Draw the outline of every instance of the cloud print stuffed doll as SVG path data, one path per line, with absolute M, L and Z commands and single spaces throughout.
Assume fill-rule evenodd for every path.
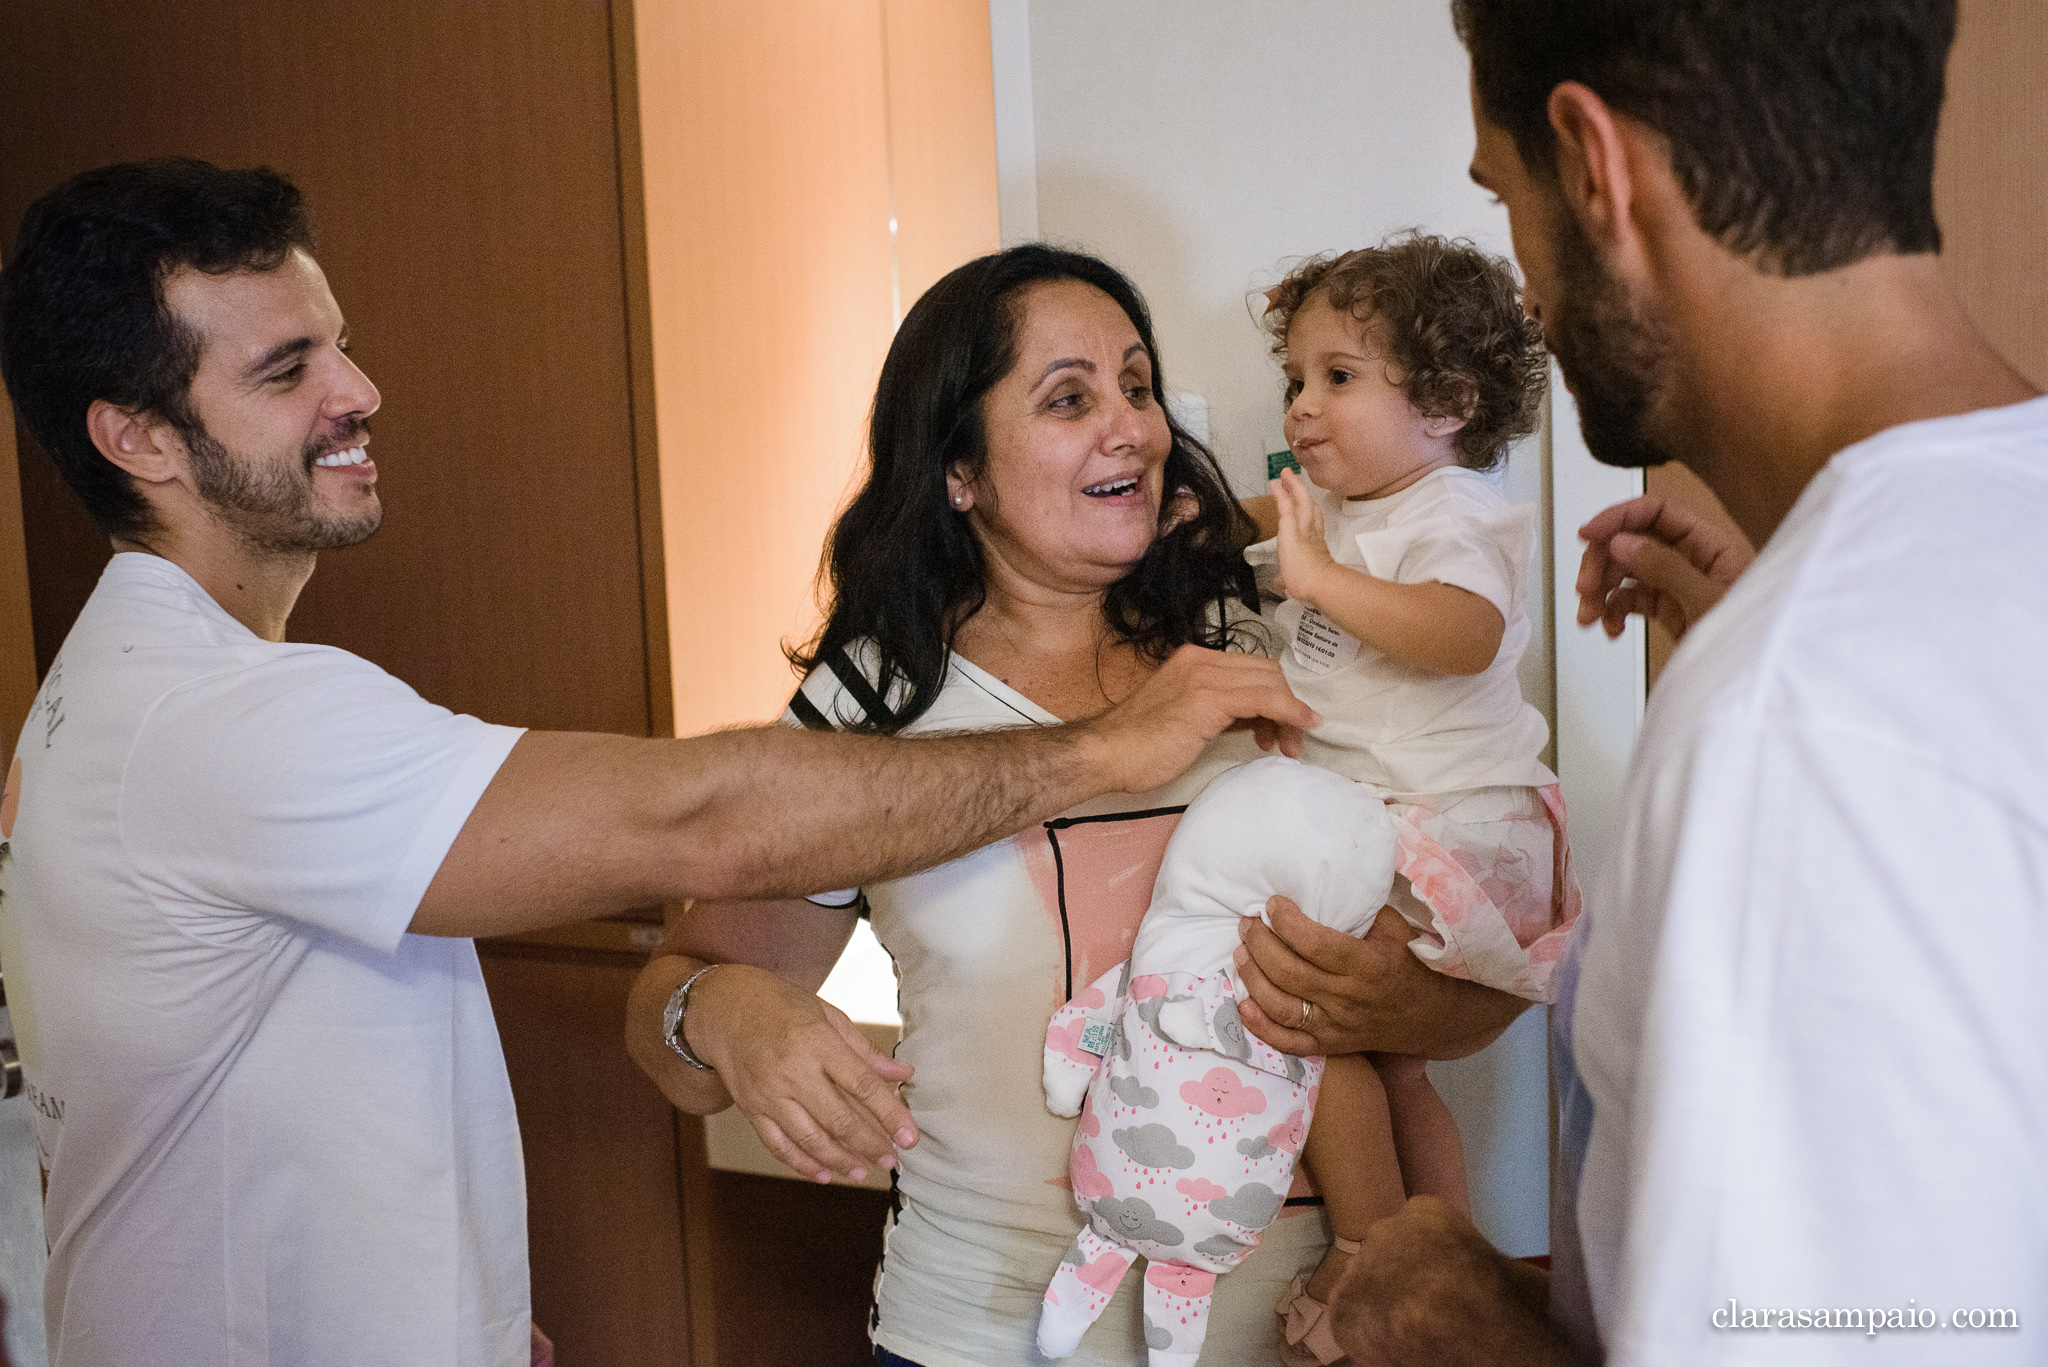
M 1246 1258 L 1282 1206 L 1313 1112 L 1324 1060 L 1284 1056 L 1243 1030 L 1236 1008 L 1243 992 L 1233 965 L 1240 916 L 1263 916 L 1268 896 L 1283 893 L 1324 926 L 1362 936 L 1387 900 L 1394 873 L 1395 833 L 1383 803 L 1336 774 L 1278 756 L 1259 759 L 1219 777 L 1190 805 L 1171 838 L 1130 958 L 1058 1010 L 1048 1030 L 1043 1073 L 1049 1109 L 1079 1118 L 1069 1166 L 1076 1202 L 1088 1220 L 1047 1288 L 1038 1335 L 1039 1349 L 1052 1359 L 1072 1355 L 1136 1258 L 1147 1259 L 1143 1304 L 1151 1367 L 1193 1367 L 1201 1348 L 1214 1279 Z

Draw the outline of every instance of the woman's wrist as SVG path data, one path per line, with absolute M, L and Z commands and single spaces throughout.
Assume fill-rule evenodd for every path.
M 706 966 L 706 961 L 680 955 L 661 955 L 651 960 L 636 982 L 628 1005 L 629 1027 L 625 1034 L 628 1052 L 673 1105 L 691 1114 L 709 1114 L 730 1104 L 730 1098 L 717 1072 L 693 1068 L 675 1051 L 664 1034 L 665 1009 L 678 988 L 696 971 Z M 696 1015 L 704 1008 L 704 987 L 721 975 L 712 973 L 699 983 L 691 998 L 691 1015 Z M 691 1036 L 702 1043 L 702 1033 Z
M 688 1037 L 689 1009 L 699 984 L 725 964 L 706 963 L 695 968 L 671 994 L 664 1008 L 662 1030 L 664 1042 L 689 1066 L 702 1072 L 715 1072 L 714 1065 L 705 1059 L 693 1046 Z
M 702 971 L 688 1004 L 678 1023 L 683 1043 L 707 1068 L 706 1076 L 716 1076 L 726 1069 L 729 1033 L 725 1027 L 728 1013 L 733 1007 L 735 990 L 744 990 L 748 976 L 767 971 L 740 963 L 705 964 L 705 969 L 716 968 L 717 972 Z

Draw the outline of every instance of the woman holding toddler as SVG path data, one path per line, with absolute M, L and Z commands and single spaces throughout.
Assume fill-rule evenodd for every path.
M 1022 1367 L 1033 1362 L 1041 1296 L 1082 1223 L 1066 1181 L 1073 1122 L 1048 1112 L 1040 1083 L 1045 1029 L 1055 1009 L 1127 956 L 1178 813 L 1216 774 L 1259 755 L 1248 734 L 1222 736 L 1181 779 L 1156 792 L 1107 797 L 941 867 L 882 885 L 781 903 L 698 903 L 672 914 L 662 949 L 633 990 L 627 1045 L 676 1106 L 703 1115 L 737 1103 L 778 1158 L 818 1180 L 895 1165 L 899 1180 L 871 1320 L 878 1362 L 929 1367 Z M 805 675 L 786 722 L 903 735 L 1079 721 L 1115 705 L 1179 648 L 1270 651 L 1240 550 L 1255 534 L 1209 453 L 1166 412 L 1150 318 L 1133 285 L 1089 256 L 1031 244 L 967 263 L 934 285 L 907 314 L 884 364 L 870 425 L 871 472 L 833 532 L 826 561 L 833 600 L 820 638 L 795 659 Z M 1429 971 L 1405 947 L 1412 934 L 1391 910 L 1368 937 L 1336 947 L 1283 907 L 1274 922 L 1316 975 L 1276 969 L 1299 993 L 1250 971 L 1246 1022 L 1278 1043 L 1453 1058 L 1487 1044 L 1523 1005 L 1505 994 Z M 1202 1362 L 1244 1365 L 1286 1361 L 1273 1310 L 1287 1284 L 1322 1261 L 1330 1237 L 1311 1187 L 1298 1181 L 1288 1208 L 1250 1258 L 1219 1285 Z M 842 1015 L 815 996 L 864 910 L 897 965 L 904 1033 L 893 1059 L 876 1056 Z M 1133 1367 L 1147 1352 L 1135 1288 L 1122 1290 L 1072 1360 L 1097 1367 Z M 1302 1019 L 1313 1000 L 1328 1040 L 1264 1024 Z

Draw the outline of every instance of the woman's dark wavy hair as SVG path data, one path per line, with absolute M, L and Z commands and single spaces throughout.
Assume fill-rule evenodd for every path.
M 906 315 L 884 362 L 870 419 L 868 478 L 829 535 L 820 575 L 829 590 L 827 623 L 807 648 L 786 651 L 793 665 L 806 674 L 839 651 L 867 638 L 878 652 L 880 691 L 886 699 L 901 685 L 909 690 L 890 720 L 855 723 L 857 729 L 896 732 L 929 710 L 940 692 L 957 630 L 987 601 L 985 558 L 967 519 L 949 506 L 947 471 L 957 465 L 970 480 L 981 476 L 987 457 L 982 400 L 1014 364 L 1022 295 L 1035 284 L 1072 279 L 1100 289 L 1122 307 L 1151 358 L 1155 396 L 1165 392 L 1151 319 L 1138 290 L 1119 271 L 1097 258 L 1040 244 L 1027 244 L 968 262 L 934 284 Z M 1229 597 L 1251 602 L 1251 580 L 1238 549 L 1255 534 L 1211 453 L 1167 413 L 1172 445 L 1164 467 L 1164 489 L 1187 491 L 1176 514 L 1173 492 L 1161 500 L 1161 533 L 1138 565 L 1108 590 L 1103 614 L 1113 634 L 1156 661 L 1189 642 L 1220 649 L 1234 642 L 1215 607 Z
M 189 157 L 108 165 L 76 176 L 32 204 L 24 215 L 13 255 L 0 275 L 0 371 L 24 424 L 101 529 L 111 535 L 142 535 L 152 527 L 151 509 L 128 475 L 100 454 L 86 428 L 86 414 L 96 400 L 163 417 L 188 436 L 200 428 L 187 403 L 203 341 L 165 301 L 164 281 L 181 268 L 212 274 L 276 269 L 294 249 L 313 250 L 313 230 L 300 194 L 286 177 L 268 168 L 228 170 Z

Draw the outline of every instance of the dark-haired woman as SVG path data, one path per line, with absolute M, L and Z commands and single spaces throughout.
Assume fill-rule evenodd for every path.
M 1065 1179 L 1073 1122 L 1048 1113 L 1041 1089 L 1043 1033 L 1056 1007 L 1126 956 L 1177 813 L 1214 774 L 1259 753 L 1247 735 L 1220 739 L 1182 779 L 1159 792 L 1110 798 L 916 877 L 802 903 L 697 905 L 673 923 L 665 950 L 637 987 L 627 1036 L 636 1054 L 680 1107 L 705 1114 L 737 1101 L 770 1146 L 807 1174 L 860 1163 L 828 1133 L 852 1111 L 891 1132 L 902 1120 L 866 1076 L 910 1077 L 902 1093 L 920 1138 L 899 1156 L 899 1205 L 887 1237 L 873 1329 L 877 1348 L 926 1367 L 1010 1367 L 1038 1361 L 1033 1342 L 1043 1289 L 1081 1224 Z M 1030 245 L 968 263 L 933 286 L 906 317 L 884 366 L 871 424 L 872 473 L 830 539 L 831 610 L 788 718 L 798 724 L 901 733 L 1049 724 L 1095 715 L 1126 695 L 1180 645 L 1260 649 L 1237 548 L 1250 534 L 1213 461 L 1165 412 L 1149 316 L 1130 282 L 1095 258 Z M 1217 1292 L 1205 1362 L 1280 1362 L 1273 1307 L 1291 1275 L 1318 1262 L 1327 1242 L 1319 1213 L 1299 1208 Z M 862 899 L 897 966 L 904 1029 L 895 1060 L 868 1061 L 841 1017 L 813 996 L 845 944 Z M 1104 1314 L 1073 1361 L 1129 1367 L 1147 1356 L 1135 1283 Z M 701 1073 L 661 1044 L 659 1015 L 676 987 L 708 963 L 683 1012 L 684 1044 L 718 1071 Z M 1188 1200 L 1164 1182 L 1161 1203 Z

